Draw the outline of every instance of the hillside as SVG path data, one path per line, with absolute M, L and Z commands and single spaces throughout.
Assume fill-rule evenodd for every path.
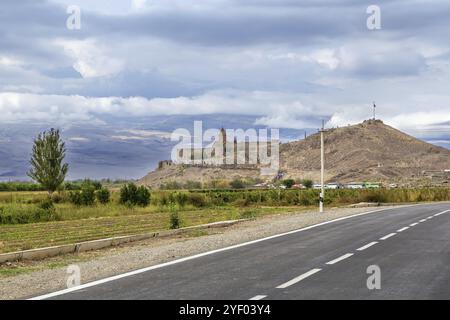
M 423 184 L 439 184 L 449 179 L 442 171 L 450 168 L 450 150 L 430 144 L 415 138 L 385 124 L 379 120 L 368 120 L 359 124 L 345 127 L 329 129 L 325 134 L 325 157 L 326 181 L 333 182 L 371 181 L 404 183 L 419 182 Z M 280 144 L 280 169 L 284 174 L 284 178 L 309 178 L 319 182 L 320 172 L 320 134 L 316 133 L 303 140 Z M 255 178 L 259 176 L 259 171 L 257 167 L 253 169 L 204 168 L 179 165 L 172 165 L 155 170 L 140 180 L 140 183 L 154 187 L 168 181 L 185 182 L 189 180 L 203 182 L 216 179 Z
M 359 124 L 346 127 L 330 129 L 325 134 L 325 159 L 326 177 L 328 181 L 336 181 L 343 182 L 371 180 L 397 182 L 427 179 L 429 171 L 450 169 L 450 150 L 427 143 L 406 134 L 385 124 L 379 120 L 369 120 Z M 310 177 L 317 181 L 320 173 L 320 133 L 308 137 L 304 140 L 283 144 L 280 148 L 281 170 L 286 171 L 286 176 L 295 177 Z
M 169 182 L 176 182 L 184 185 L 187 181 L 205 183 L 212 180 L 232 180 L 236 178 L 247 179 L 258 177 L 260 172 L 258 168 L 250 169 L 227 169 L 218 167 L 214 168 L 209 167 L 205 168 L 191 166 L 177 165 L 171 165 L 160 168 L 147 174 L 146 176 L 139 180 L 139 183 L 154 188 L 159 188 L 161 184 Z

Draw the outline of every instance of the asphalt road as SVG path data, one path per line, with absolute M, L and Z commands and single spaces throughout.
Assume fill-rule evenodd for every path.
M 40 298 L 63 299 L 275 299 L 450 299 L 450 203 L 438 203 L 397 208 L 371 213 L 337 221 L 301 231 L 210 254 L 145 271 L 141 270 L 126 276 L 121 276 L 83 287 L 79 290 L 58 292 Z M 374 274 L 367 274 L 368 266 L 378 266 L 380 271 L 380 288 L 368 289 L 366 280 Z

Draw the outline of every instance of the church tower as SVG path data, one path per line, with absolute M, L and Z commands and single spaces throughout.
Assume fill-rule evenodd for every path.
M 223 147 L 222 154 L 222 164 L 224 164 L 226 163 L 227 147 L 227 141 L 226 130 L 222 127 L 220 130 L 220 136 L 222 143 L 222 149 Z

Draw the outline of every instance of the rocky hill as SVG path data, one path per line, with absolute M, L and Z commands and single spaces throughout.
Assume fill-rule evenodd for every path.
M 325 159 L 326 177 L 328 181 L 348 182 L 353 181 L 375 181 L 398 182 L 416 180 L 425 180 L 434 174 L 438 174 L 446 169 L 450 169 L 450 150 L 427 143 L 406 134 L 385 124 L 379 120 L 368 120 L 363 123 L 351 126 L 331 129 L 326 132 L 324 140 L 325 146 Z M 280 148 L 281 170 L 286 171 L 286 176 L 293 177 L 308 177 L 318 181 L 320 172 L 320 133 L 308 137 L 304 140 L 283 144 Z
M 329 129 L 325 134 L 325 157 L 326 179 L 329 182 L 375 181 L 389 183 L 403 183 L 440 184 L 449 180 L 449 175 L 443 172 L 450 168 L 450 150 L 430 144 L 415 138 L 385 124 L 379 120 L 367 120 L 360 124 L 345 127 Z M 316 133 L 303 140 L 280 144 L 280 170 L 285 178 L 309 178 L 319 182 L 320 172 L 320 134 Z M 185 182 L 189 180 L 203 182 L 214 179 L 255 178 L 259 173 L 257 166 L 253 169 L 187 167 L 182 165 L 171 165 L 157 169 L 141 179 L 140 183 L 155 187 L 167 181 Z
M 139 180 L 139 183 L 154 188 L 158 188 L 163 184 L 170 182 L 175 182 L 183 185 L 187 182 L 199 182 L 202 184 L 215 180 L 219 180 L 230 181 L 234 179 L 253 179 L 259 176 L 260 172 L 259 168 L 233 168 L 207 167 L 178 165 L 168 165 L 160 168 L 147 174 L 146 176 Z

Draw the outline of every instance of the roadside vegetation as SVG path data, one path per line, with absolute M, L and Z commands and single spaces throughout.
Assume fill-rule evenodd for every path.
M 151 190 L 131 184 L 126 184 L 119 190 L 110 190 L 102 185 L 86 180 L 80 190 L 72 190 L 56 192 L 49 196 L 47 192 L 0 192 L 0 253 L 23 250 L 51 245 L 57 245 L 102 238 L 171 229 L 227 220 L 261 217 L 265 215 L 286 214 L 310 209 L 317 204 L 319 191 L 312 189 L 295 190 L 291 189 L 257 190 L 193 190 L 189 191 L 179 190 Z M 341 206 L 360 202 L 395 203 L 429 201 L 450 201 L 450 188 L 426 188 L 422 189 L 405 189 L 327 190 L 325 203 L 329 206 Z
M 49 195 L 45 192 L 24 192 L 6 193 L 0 192 L 0 225 L 73 220 L 106 217 L 150 214 L 158 212 L 165 213 L 192 211 L 239 208 L 284 207 L 306 207 L 317 206 L 320 190 L 308 189 L 296 189 L 248 190 L 244 189 L 228 190 L 151 190 L 143 186 L 137 186 L 132 183 L 124 184 L 120 190 L 110 190 L 98 182 L 85 180 L 79 190 L 60 191 Z M 423 188 L 419 189 L 347 189 L 327 190 L 325 200 L 327 206 L 340 206 L 363 202 L 378 203 L 401 203 L 431 201 L 450 201 L 450 188 Z
M 265 183 L 261 178 L 237 178 L 232 180 L 221 179 L 211 180 L 204 183 L 203 184 L 197 181 L 186 181 L 184 184 L 176 181 L 169 181 L 163 184 L 158 188 L 161 190 L 198 190 L 203 189 L 207 190 L 240 189 L 254 189 L 256 185 L 260 188 L 270 186 L 277 188 L 283 186 L 288 189 L 301 186 L 302 188 L 309 189 L 313 188 L 313 181 L 309 179 L 287 179 L 275 181 L 269 184 Z

